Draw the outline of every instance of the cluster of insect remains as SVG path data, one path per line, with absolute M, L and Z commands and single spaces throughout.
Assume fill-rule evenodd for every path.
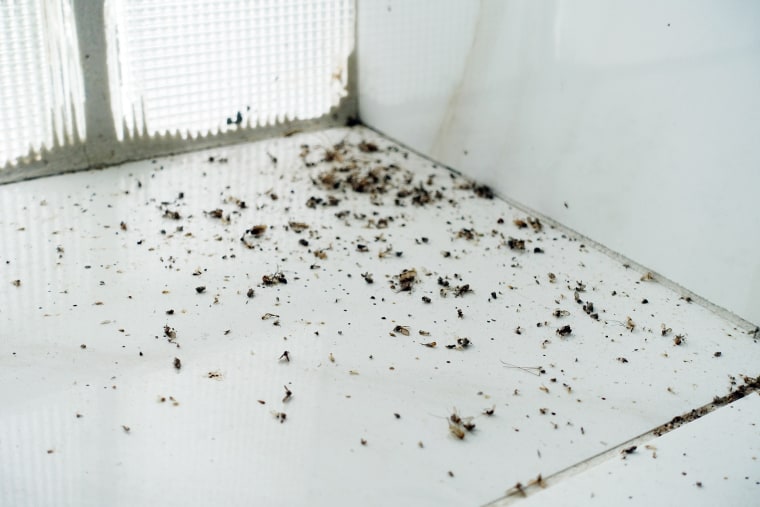
M 448 419 L 449 433 L 458 439 L 463 440 L 467 433 L 471 433 L 475 430 L 476 426 L 473 421 L 474 417 L 461 417 L 455 407 Z
M 465 337 L 457 338 L 455 343 L 444 346 L 448 349 L 464 350 L 469 347 L 471 343 L 470 339 Z
M 390 285 L 391 289 L 397 292 L 411 292 L 413 287 L 417 280 L 417 271 L 412 268 L 410 269 L 405 269 L 400 273 L 392 278 L 390 281 Z
M 287 284 L 288 282 L 286 277 L 280 270 L 270 275 L 262 275 L 262 283 L 266 286 L 271 286 L 281 284 Z

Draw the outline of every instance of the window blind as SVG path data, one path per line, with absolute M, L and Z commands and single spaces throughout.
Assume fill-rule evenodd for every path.
M 316 118 L 326 113 L 346 95 L 348 58 L 353 48 L 354 0 L 107 0 L 105 12 L 108 47 L 108 68 L 112 110 L 118 139 L 169 134 L 186 138 L 218 133 L 241 128 L 263 126 L 285 121 Z
M 41 157 L 43 151 L 81 142 L 85 139 L 84 88 L 75 24 L 70 0 L 5 0 L 0 2 L 0 168 Z

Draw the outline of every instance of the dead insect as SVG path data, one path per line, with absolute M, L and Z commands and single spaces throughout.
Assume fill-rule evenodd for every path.
M 430 298 L 427 296 L 422 296 L 421 300 L 425 303 L 427 304 L 431 303 L 431 298 Z
M 637 450 L 637 446 L 634 445 L 627 448 L 625 448 L 621 450 L 621 454 L 628 455 L 632 454 L 633 453 Z
M 20 279 L 16 279 L 11 282 L 12 285 L 16 287 L 20 287 L 21 283 L 21 281 Z
M 415 282 L 417 277 L 417 273 L 415 269 L 405 269 L 397 276 L 400 288 L 399 291 L 411 291 L 412 287 Z
M 549 274 L 548 272 L 548 278 L 550 283 L 555 283 L 556 281 L 556 276 L 555 274 L 550 272 Z
M 253 288 L 249 288 L 246 294 L 248 298 L 253 298 L 255 294 L 255 292 Z
M 175 220 L 179 220 L 181 217 L 180 213 L 177 211 L 172 211 L 168 209 L 167 208 L 164 212 L 163 217 Z
M 513 250 L 525 250 L 525 240 L 509 237 L 507 243 L 508 247 Z
M 437 342 L 436 341 L 432 341 L 430 342 L 425 343 L 421 344 L 423 345 L 430 348 L 434 348 L 437 346 Z
M 489 186 L 485 185 L 475 185 L 473 189 L 474 193 L 479 197 L 486 199 L 494 199 L 494 192 Z
M 268 313 L 263 314 L 261 318 L 261 320 L 268 320 L 272 318 L 279 318 L 279 315 L 267 312 Z
M 169 338 L 171 342 L 171 340 L 176 339 L 176 332 L 174 329 L 167 325 L 165 325 L 164 328 L 164 332 L 165 336 Z
M 126 222 L 122 221 L 120 223 L 120 229 L 123 231 L 127 231 L 127 226 Z
M 463 350 L 471 345 L 471 341 L 467 338 L 457 338 L 456 342 L 456 346 L 459 350 Z
M 491 416 L 494 414 L 495 410 L 495 405 L 494 405 L 490 408 L 484 409 L 482 412 L 483 414 L 487 416 Z
M 555 309 L 552 315 L 555 317 L 559 318 L 565 316 L 567 316 L 571 313 L 567 310 Z
M 262 282 L 267 286 L 275 285 L 280 284 L 288 284 L 287 279 L 282 272 L 277 272 L 270 275 L 262 275 Z
M 281 361 L 291 362 L 290 361 L 290 355 L 289 351 L 285 350 L 278 359 Z
M 542 474 L 539 474 L 535 479 L 531 480 L 528 484 L 528 486 L 537 485 L 541 487 L 541 488 L 545 488 L 546 487 L 546 483 L 542 477 Z
M 629 315 L 626 320 L 625 327 L 631 332 L 633 332 L 636 326 L 634 322 Z
M 460 319 L 464 318 L 464 314 L 462 310 L 463 309 L 457 308 L 457 315 Z
M 673 340 L 674 345 L 679 346 L 685 343 L 686 339 L 685 335 L 676 335 Z
M 564 325 L 564 326 L 556 330 L 556 334 L 562 337 L 569 336 L 572 332 L 572 328 L 568 325 Z
M 461 426 L 457 423 L 453 423 L 449 422 L 449 431 L 452 435 L 461 440 L 465 439 L 465 432 Z
M 195 289 L 198 294 L 203 293 L 206 289 L 206 287 L 204 286 L 199 286 L 195 288 Z
M 467 228 L 463 228 L 457 232 L 457 238 L 463 238 L 467 240 L 472 240 L 476 238 L 477 232 L 476 232 L 472 229 Z
M 122 425 L 122 429 L 123 429 L 125 433 L 129 433 L 131 430 L 131 428 L 130 427 L 126 425 Z
M 292 396 L 292 393 L 287 386 L 283 386 L 285 390 L 285 395 L 282 400 L 282 402 L 286 402 L 290 400 Z
M 285 422 L 287 418 L 287 414 L 284 412 L 272 412 L 272 414 L 280 423 L 284 423 Z
M 292 221 L 289 224 L 290 229 L 297 233 L 300 233 L 309 228 L 309 225 L 305 223 Z
M 539 219 L 537 218 L 528 217 L 528 222 L 529 224 L 535 232 L 539 232 L 541 231 L 543 226 Z
M 369 153 L 378 151 L 378 146 L 374 143 L 366 141 L 361 141 L 358 145 L 359 150 L 366 153 Z
M 420 330 L 418 331 L 421 336 L 428 336 L 431 334 L 427 331 L 423 330 Z
M 520 229 L 525 228 L 527 228 L 528 224 L 524 220 L 520 219 L 514 219 L 512 223 Z
M 223 210 L 218 208 L 213 210 L 205 212 L 209 217 L 216 219 L 222 219 L 223 217 Z
M 393 331 L 401 334 L 405 336 L 409 336 L 410 332 L 408 326 L 404 326 L 398 325 L 394 327 Z
M 639 279 L 642 281 L 647 281 L 654 280 L 654 274 L 653 276 L 652 272 L 647 272 Z
M 472 291 L 469 284 L 459 286 L 455 287 L 454 291 L 455 293 L 455 297 L 461 297 L 465 294 L 472 292 Z
M 367 284 L 371 284 L 374 282 L 373 277 L 373 275 L 368 272 L 361 274 Z
M 622 363 L 628 363 L 629 361 L 624 357 L 618 357 L 615 359 Z
M 506 496 L 512 496 L 519 495 L 523 497 L 527 496 L 524 490 L 524 489 L 523 485 L 519 482 L 518 481 L 515 485 L 506 492 Z
M 366 446 L 367 444 L 367 440 L 363 438 L 361 438 L 360 441 L 361 445 Z
M 179 358 L 175 357 L 173 363 L 175 369 L 180 370 L 182 366 L 181 360 Z
M 262 224 L 260 225 L 253 225 L 250 229 L 246 229 L 240 239 L 240 240 L 246 247 L 251 249 L 255 247 L 255 244 L 250 242 L 248 238 L 259 238 L 264 234 L 267 229 L 267 225 Z
M 668 327 L 663 323 L 662 325 L 661 323 L 661 336 L 667 336 L 672 330 L 672 329 Z
M 396 419 L 400 419 L 401 417 L 399 413 L 395 413 L 393 414 Z

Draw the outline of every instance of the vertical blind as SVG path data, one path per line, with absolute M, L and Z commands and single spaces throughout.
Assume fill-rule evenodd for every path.
M 109 76 L 113 111 L 118 137 L 169 133 L 190 136 L 213 134 L 242 127 L 255 127 L 289 120 L 315 118 L 325 113 L 345 95 L 347 58 L 353 47 L 353 2 L 346 0 L 140 0 L 108 0 L 106 12 L 109 53 Z
M 290 121 L 312 119 L 325 115 L 347 95 L 348 61 L 354 45 L 354 0 L 0 0 L 0 167 L 16 164 L 30 154 L 39 158 L 40 151 L 85 142 L 87 108 L 97 106 L 85 100 L 85 92 L 111 96 L 108 117 L 113 118 L 115 144 L 130 138 L 149 140 L 158 135 L 174 135 L 186 139 Z M 76 28 L 96 23 L 106 38 L 107 69 L 93 79 L 91 65 L 83 77 Z M 87 2 L 103 6 L 103 18 L 87 19 L 91 9 Z M 80 2 L 85 2 L 78 10 L 72 7 Z
M 85 137 L 84 89 L 76 31 L 72 9 L 71 0 L 1 0 L 0 5 L 0 167 L 26 157 L 33 157 L 43 150 L 83 141 Z

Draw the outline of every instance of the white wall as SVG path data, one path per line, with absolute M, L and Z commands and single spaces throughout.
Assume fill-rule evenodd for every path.
M 760 2 L 733 0 L 646 2 L 593 0 L 571 1 L 360 0 L 358 7 L 359 108 L 363 122 L 425 154 L 495 187 L 498 192 L 549 216 L 623 254 L 754 323 L 760 323 L 760 93 Z

